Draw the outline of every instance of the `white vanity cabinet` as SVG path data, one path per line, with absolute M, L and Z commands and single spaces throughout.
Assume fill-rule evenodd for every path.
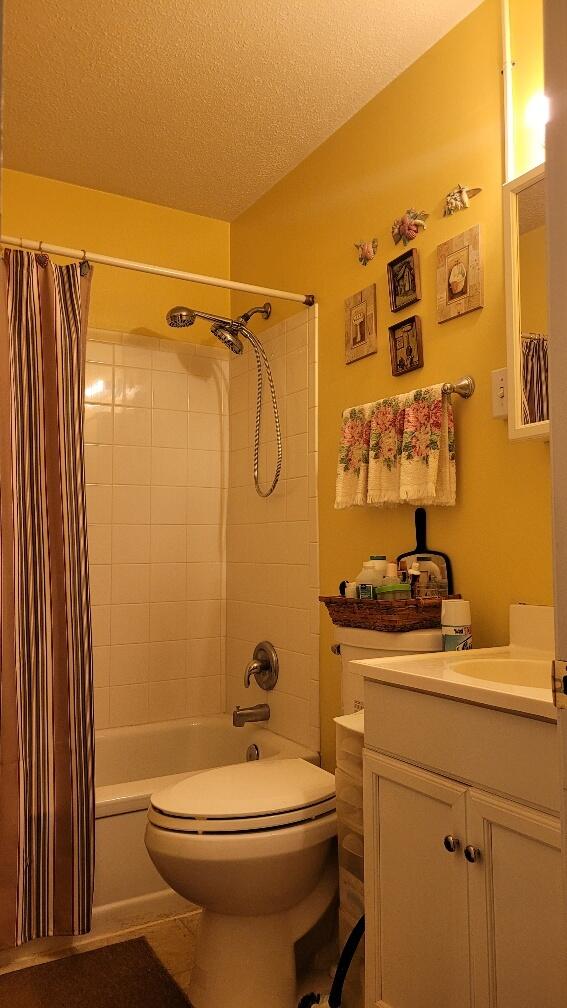
M 546 776 L 545 757 L 555 751 L 557 725 L 380 684 L 366 683 L 364 763 L 366 951 L 366 1008 L 563 1008 L 566 1004 L 562 973 L 563 934 L 558 782 Z M 528 782 L 518 775 L 515 756 L 532 730 L 534 744 L 527 758 L 540 766 Z M 538 773 L 547 781 L 541 791 L 550 811 L 528 805 L 537 788 Z M 465 726 L 468 713 L 478 719 L 469 734 Z M 486 732 L 477 729 L 484 719 Z
M 563 901 L 561 872 L 560 819 L 473 789 L 467 795 L 467 837 L 480 851 L 480 858 L 468 866 L 471 948 L 473 972 L 474 1005 L 503 1008 L 539 1005 L 554 1008 L 567 1004 L 562 974 L 564 951 Z

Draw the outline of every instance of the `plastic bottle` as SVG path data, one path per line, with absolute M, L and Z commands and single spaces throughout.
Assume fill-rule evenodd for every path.
M 386 566 L 386 570 L 383 581 L 383 586 L 391 586 L 400 582 L 400 577 L 397 565 L 395 562 L 388 562 Z
M 385 555 L 371 555 L 370 559 L 374 564 L 375 569 L 380 577 L 384 577 L 386 573 L 387 569 L 387 561 Z
M 460 651 L 472 649 L 471 603 L 461 599 L 443 599 L 441 609 L 443 651 Z
M 408 573 L 411 589 L 411 596 L 416 597 L 419 587 L 421 572 L 419 563 L 414 560 L 412 565 L 409 569 Z
M 375 596 L 375 592 L 383 578 L 379 575 L 374 566 L 374 561 L 370 560 L 363 563 L 362 571 L 356 576 L 357 590 L 357 596 L 361 599 L 371 599 Z

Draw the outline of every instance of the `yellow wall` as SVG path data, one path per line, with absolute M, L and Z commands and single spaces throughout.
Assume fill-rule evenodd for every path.
M 233 224 L 13 171 L 3 173 L 3 231 L 194 271 L 317 293 L 320 313 L 320 470 L 321 588 L 334 593 L 339 579 L 353 575 L 368 554 L 385 550 L 391 557 L 413 545 L 413 510 L 407 507 L 384 511 L 368 508 L 335 512 L 333 508 L 338 428 L 343 407 L 471 372 L 478 384 L 472 401 L 456 403 L 459 458 L 459 503 L 451 510 L 429 509 L 429 543 L 452 554 L 458 590 L 473 601 L 476 644 L 497 644 L 507 639 L 507 607 L 512 600 L 551 601 L 548 449 L 544 444 L 510 444 L 504 423 L 490 417 L 490 370 L 505 364 L 505 343 L 500 186 L 502 175 L 501 49 L 499 0 L 489 0 L 402 75 Z M 230 302 L 228 292 L 96 266 L 89 321 L 96 327 L 174 336 L 164 323 L 165 310 L 176 301 L 228 314 Z M 392 220 L 411 204 L 431 212 L 428 228 L 415 243 L 421 258 L 423 300 L 414 309 L 422 317 L 425 364 L 423 371 L 395 380 L 390 373 L 387 327 L 394 317 L 389 313 L 385 265 L 397 252 L 389 234 Z M 485 251 L 485 309 L 440 326 L 435 319 L 435 251 L 437 244 L 477 222 L 483 226 Z M 343 298 L 371 282 L 378 283 L 379 354 L 346 367 L 343 350 Z M 513 0 L 513 37 L 518 101 L 542 85 L 538 22 L 540 0 Z M 339 662 L 328 653 L 332 635 L 326 614 L 322 614 L 321 693 L 324 759 L 332 766 L 334 731 L 331 717 L 339 709 Z M 459 183 L 484 187 L 467 212 L 445 219 L 441 216 L 444 193 Z M 365 269 L 358 265 L 353 242 L 375 236 L 380 240 L 377 258 Z M 273 320 L 297 310 L 297 306 L 275 302 Z M 209 341 L 208 328 L 197 325 L 190 337 Z M 233 308 L 249 304 L 251 298 L 234 296 Z
M 544 333 L 549 333 L 547 295 L 547 263 L 546 230 L 543 226 L 526 232 L 520 235 L 519 241 L 521 312 L 521 327 L 523 332 Z
M 545 158 L 544 149 L 541 144 L 542 134 L 537 128 L 530 127 L 526 121 L 526 108 L 533 96 L 544 92 L 543 37 L 543 0 L 509 0 L 511 48 L 511 54 L 514 65 L 512 75 L 514 128 L 515 176 L 519 176 L 542 162 Z
M 413 509 L 404 506 L 389 510 L 365 508 L 334 511 L 333 504 L 340 416 L 344 407 L 471 372 L 478 385 L 472 400 L 455 402 L 458 443 L 458 505 L 452 509 L 428 509 L 429 545 L 447 551 L 453 559 L 457 590 L 472 601 L 475 645 L 495 645 L 507 641 L 508 606 L 512 601 L 551 602 L 550 498 L 547 445 L 509 442 L 505 422 L 491 418 L 490 371 L 506 363 L 501 201 L 502 139 L 500 7 L 498 0 L 488 0 L 386 89 L 233 224 L 231 230 L 232 274 L 286 289 L 317 292 L 320 315 L 319 341 L 321 590 L 333 594 L 341 578 L 354 576 L 369 553 L 386 552 L 392 557 L 414 545 Z M 420 253 L 423 299 L 414 309 L 423 319 L 424 370 L 396 380 L 390 370 L 387 327 L 393 317 L 389 311 L 385 265 L 397 252 L 390 235 L 391 221 L 411 205 L 431 212 L 427 229 L 414 244 Z M 437 244 L 478 222 L 483 226 L 486 307 L 439 326 L 435 311 L 435 252 Z M 349 366 L 344 365 L 343 303 L 346 296 L 373 282 L 377 283 L 379 344 L 378 354 Z M 331 628 L 326 613 L 321 616 L 321 698 L 323 755 L 328 766 L 333 764 L 334 727 L 331 718 L 339 709 L 339 660 L 330 654 Z M 467 212 L 442 218 L 443 195 L 458 183 L 484 187 Z M 364 269 L 357 263 L 353 242 L 375 236 L 380 240 L 377 258 Z M 275 302 L 275 318 L 294 312 L 294 306 Z M 235 296 L 233 308 L 244 302 Z
M 78 186 L 7 170 L 3 173 L 2 230 L 4 234 L 39 239 L 61 246 L 85 248 L 108 255 L 222 277 L 230 275 L 229 223 Z M 96 265 L 93 280 L 89 320 L 93 327 L 154 335 L 186 338 L 186 331 L 167 328 L 164 314 L 173 304 L 181 303 L 223 314 L 230 312 L 230 296 L 228 291 Z M 191 332 L 191 340 L 209 342 L 209 328 L 198 324 Z

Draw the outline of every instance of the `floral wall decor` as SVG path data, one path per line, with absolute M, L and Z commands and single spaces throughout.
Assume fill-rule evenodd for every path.
M 470 199 L 479 194 L 483 190 L 479 187 L 470 187 L 458 185 L 448 193 L 445 199 L 444 216 L 449 216 L 457 212 L 467 209 L 470 204 Z
M 377 352 L 376 303 L 376 285 L 373 284 L 358 292 L 345 300 L 345 362 L 349 364 Z
M 415 239 L 418 233 L 420 228 L 425 228 L 425 223 L 429 215 L 424 211 L 418 211 L 410 207 L 401 217 L 395 220 L 392 226 L 392 235 L 395 245 L 402 241 L 405 247 L 411 241 Z
M 378 246 L 378 242 L 376 238 L 369 241 L 361 241 L 355 244 L 354 246 L 358 252 L 358 260 L 361 265 L 365 266 L 374 259 Z

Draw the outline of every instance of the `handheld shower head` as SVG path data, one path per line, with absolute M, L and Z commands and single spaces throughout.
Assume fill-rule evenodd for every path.
M 242 354 L 243 350 L 243 345 L 236 330 L 223 323 L 219 322 L 211 327 L 212 334 L 222 341 L 225 346 L 237 355 Z
M 243 346 L 238 334 L 243 327 L 239 320 L 233 320 L 179 305 L 172 308 L 167 312 L 166 319 L 168 325 L 174 328 L 188 327 L 194 324 L 198 317 L 213 323 L 211 329 L 212 334 L 222 341 L 234 354 L 242 354 Z
M 178 305 L 172 308 L 167 312 L 166 319 L 167 323 L 170 327 L 177 328 L 187 327 L 193 325 L 197 316 L 195 311 L 185 306 Z
M 260 306 L 254 307 L 235 319 L 231 319 L 182 306 L 175 306 L 168 311 L 166 318 L 168 325 L 175 328 L 191 326 L 199 318 L 211 323 L 211 333 L 217 338 L 233 353 L 239 355 L 243 353 L 243 338 L 252 346 L 256 359 L 257 381 L 253 476 L 257 493 L 262 497 L 269 497 L 274 490 L 280 477 L 282 462 L 282 436 L 274 382 L 267 356 L 260 341 L 246 326 L 254 314 L 260 314 L 265 320 L 271 316 L 271 304 L 267 302 Z M 277 446 L 277 460 L 273 479 L 268 489 L 264 490 L 260 487 L 259 476 L 259 459 L 262 406 L 262 370 L 264 366 L 269 386 L 273 409 Z

